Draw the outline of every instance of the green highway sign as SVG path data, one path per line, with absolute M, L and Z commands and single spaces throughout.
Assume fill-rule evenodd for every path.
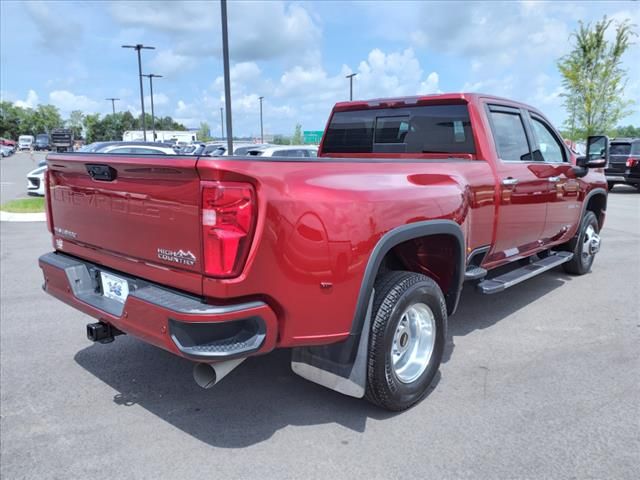
M 319 144 L 321 140 L 323 133 L 323 131 L 303 131 L 303 143 L 306 144 Z

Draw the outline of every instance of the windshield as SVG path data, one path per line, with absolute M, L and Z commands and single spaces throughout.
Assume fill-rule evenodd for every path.
M 37 142 L 38 141 L 45 141 L 45 142 L 49 140 L 49 136 L 46 134 L 41 134 L 36 137 Z
M 19 138 L 19 142 L 25 143 L 29 143 L 33 141 L 33 137 L 29 136 L 20 136 Z

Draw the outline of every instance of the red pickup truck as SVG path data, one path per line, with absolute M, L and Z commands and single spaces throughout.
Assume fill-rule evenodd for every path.
M 333 108 L 316 158 L 211 157 L 69 153 L 47 155 L 47 214 L 55 251 L 40 258 L 46 292 L 99 320 L 86 326 L 89 339 L 107 344 L 123 332 L 196 362 L 193 375 L 200 386 L 211 387 L 246 357 L 264 354 L 276 348 L 292 348 L 292 368 L 298 375 L 348 395 L 363 397 L 390 411 L 408 408 L 424 396 L 439 367 L 447 339 L 447 317 L 455 312 L 464 282 L 472 282 L 485 294 L 493 294 L 559 265 L 572 274 L 588 273 L 598 249 L 608 199 L 604 171 L 608 156 L 608 138 L 589 137 L 587 157 L 576 158 L 547 119 L 535 108 L 501 98 L 463 93 L 339 103 Z

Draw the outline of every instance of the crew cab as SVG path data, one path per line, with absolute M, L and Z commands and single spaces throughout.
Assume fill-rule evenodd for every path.
M 599 233 L 605 221 L 607 192 L 604 170 L 609 152 L 606 136 L 588 137 L 586 157 L 576 158 L 544 115 L 535 108 L 506 99 L 478 94 L 459 93 L 338 103 L 331 114 L 316 157 L 110 155 L 92 153 L 48 154 L 46 209 L 54 251 L 39 258 L 46 292 L 99 320 L 86 326 L 90 340 L 107 343 L 123 332 L 195 362 L 194 377 L 199 386 L 211 387 L 247 357 L 265 354 L 276 348 L 292 348 L 292 371 L 309 380 L 391 410 L 406 410 L 424 397 L 437 372 L 447 344 L 447 318 L 456 311 L 464 282 L 472 283 L 483 294 L 494 294 L 559 265 L 576 276 L 589 272 L 600 245 Z

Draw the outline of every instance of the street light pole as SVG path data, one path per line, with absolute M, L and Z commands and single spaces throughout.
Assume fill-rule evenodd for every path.
M 354 77 L 358 74 L 356 73 L 351 73 L 353 74 L 346 75 L 345 79 L 346 78 L 348 78 L 350 83 L 350 101 L 354 100 L 353 99 L 353 77 Z
M 223 107 L 220 107 L 221 125 L 221 140 L 224 139 L 224 122 L 223 111 Z
M 224 78 L 225 96 L 226 119 L 227 123 L 227 149 L 228 155 L 233 155 L 232 115 L 231 110 L 230 74 L 229 65 L 228 33 L 227 22 L 227 0 L 221 0 L 221 6 L 222 37 L 223 55 Z
M 153 78 L 162 78 L 162 75 L 150 74 L 145 74 L 141 76 L 147 77 L 149 78 L 150 84 L 151 107 L 152 122 L 153 138 L 154 143 L 156 141 L 155 120 L 154 106 L 153 91 Z
M 260 103 L 260 133 L 261 143 L 264 144 L 263 125 L 263 101 L 264 97 L 260 95 L 259 99 Z
M 147 46 L 140 44 L 134 45 L 122 45 L 122 48 L 128 48 L 135 49 L 137 52 L 138 65 L 139 75 L 140 99 L 141 99 L 142 123 L 143 137 L 146 143 L 146 134 L 145 115 L 144 106 L 143 83 L 142 79 L 141 58 L 141 49 L 155 49 L 155 47 Z
M 112 111 L 115 116 L 115 101 L 119 101 L 121 99 L 117 98 L 106 98 L 107 101 L 111 101 L 112 105 Z

